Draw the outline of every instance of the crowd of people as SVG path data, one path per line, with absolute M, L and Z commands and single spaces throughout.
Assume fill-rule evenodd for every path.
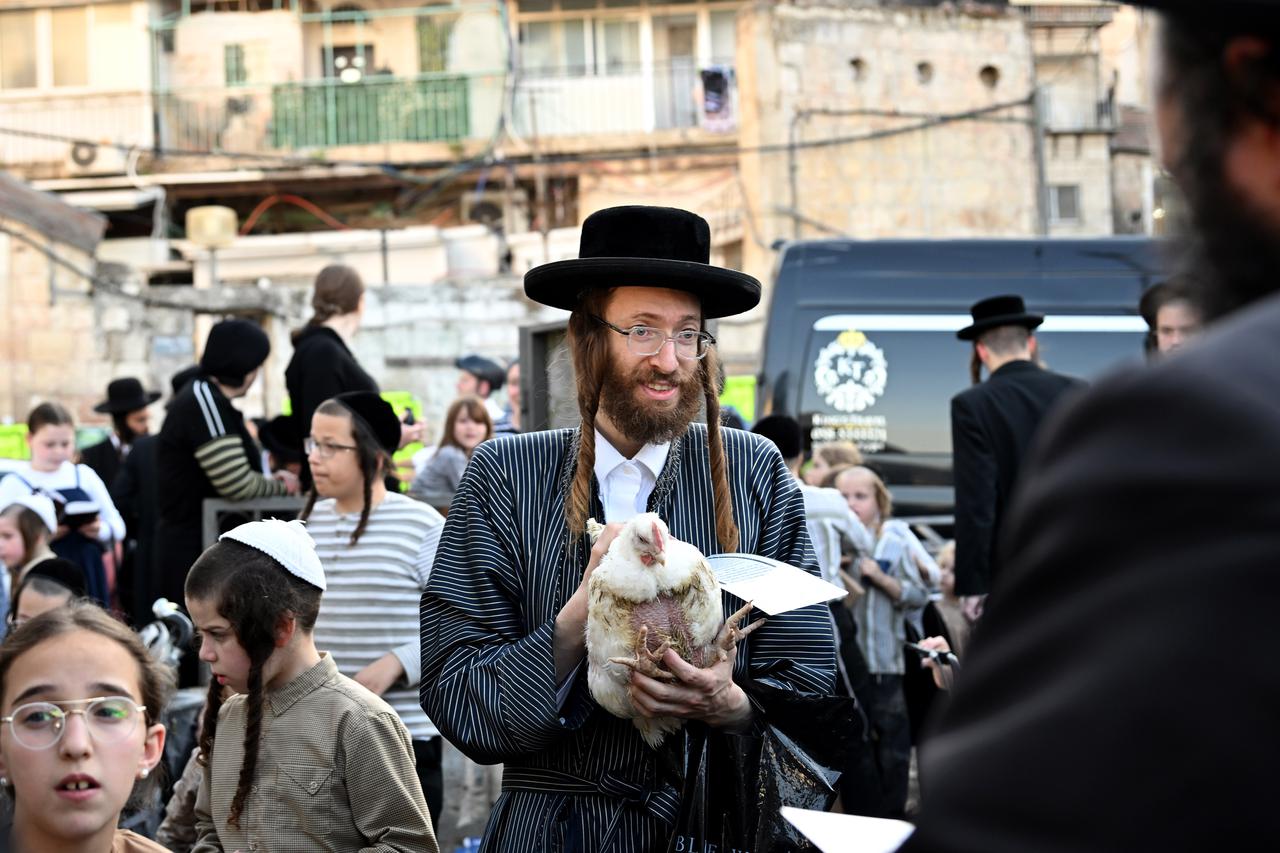
M 803 844 L 776 807 L 796 803 L 885 818 L 906 815 L 913 742 L 920 745 L 921 804 L 906 851 L 1269 848 L 1280 841 L 1267 809 L 1277 690 L 1262 650 L 1278 593 L 1271 567 L 1279 524 L 1268 462 L 1277 457 L 1275 254 L 1280 167 L 1273 106 L 1280 88 L 1280 7 L 1269 0 L 1226 0 L 1207 16 L 1195 2 L 1152 2 L 1170 10 L 1163 36 L 1162 135 L 1199 227 L 1190 271 L 1143 296 L 1153 363 L 1086 387 L 1039 364 L 1035 331 L 1044 319 L 1013 294 L 980 301 L 958 337 L 972 346 L 974 384 L 951 401 L 956 500 L 955 542 L 941 546 L 895 516 L 883 473 L 851 443 L 806 448 L 800 422 L 773 414 L 740 431 L 721 421 L 721 365 L 706 321 L 751 311 L 762 295 L 755 278 L 711 265 L 708 223 L 686 210 L 633 206 L 598 211 L 584 221 L 579 258 L 537 266 L 524 279 L 529 299 L 565 310 L 580 422 L 574 428 L 522 433 L 519 407 L 504 411 L 491 396 L 519 370 L 475 356 L 459 359 L 458 397 L 403 492 L 393 456 L 425 431 L 385 402 L 350 350 L 363 313 L 363 287 L 351 269 L 330 266 L 316 279 L 313 320 L 297 334 L 286 378 L 294 414 L 252 424 L 232 402 L 250 389 L 271 348 L 256 325 L 231 319 L 212 327 L 198 365 L 174 378 L 162 428 L 149 436 L 147 410 L 159 397 L 135 379 L 113 381 L 98 411 L 112 416 L 113 434 L 76 458 L 74 421 L 57 402 L 40 403 L 28 416 L 30 458 L 0 482 L 0 589 L 9 601 L 0 652 L 0 846 L 21 851 L 432 851 L 443 802 L 442 737 L 478 763 L 504 765 L 483 850 L 790 850 Z M 787 562 L 842 589 L 840 598 L 767 616 L 725 592 L 718 653 L 694 667 L 671 642 L 649 646 L 644 625 L 625 691 L 636 716 L 682 719 L 686 733 L 656 749 L 591 698 L 586 647 L 593 576 L 630 517 L 657 512 L 668 534 L 708 554 L 740 552 Z M 182 604 L 200 635 L 181 669 L 162 663 L 137 634 L 158 596 Z M 233 522 L 210 544 L 200 528 L 203 501 L 304 495 L 299 519 Z M 198 681 L 204 664 L 203 710 L 188 740 L 164 722 L 175 684 Z M 159 826 L 124 822 L 163 805 Z

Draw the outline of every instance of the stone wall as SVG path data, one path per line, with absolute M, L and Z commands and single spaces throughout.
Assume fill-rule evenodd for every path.
M 36 402 L 53 398 L 70 407 L 81 424 L 106 425 L 108 419 L 91 411 L 112 378 L 130 374 L 168 396 L 170 376 L 199 359 L 205 330 L 215 318 L 234 315 L 258 320 L 272 340 L 272 352 L 259 379 L 239 407 L 250 416 L 280 412 L 285 395 L 283 373 L 292 353 L 289 334 L 309 317 L 310 276 L 278 277 L 267 287 L 144 287 L 125 280 L 118 294 L 103 288 L 91 293 L 85 281 L 61 276 L 57 301 L 50 305 L 45 257 L 13 241 L 0 240 L 5 260 L 0 262 L 0 295 L 7 309 L 0 313 L 0 337 L 3 341 L 8 382 L 0 383 L 0 420 L 21 421 Z M 517 355 L 520 325 L 554 320 L 563 314 L 525 300 L 521 277 L 492 275 L 416 285 L 369 285 L 364 325 L 353 343 L 357 358 L 385 390 L 408 390 L 423 400 L 430 436 L 439 437 L 438 425 L 455 394 L 455 357 L 474 351 L 503 361 Z M 153 409 L 153 428 L 158 427 L 164 412 L 162 399 Z M 123 268 L 107 269 L 104 274 L 122 276 Z
M 990 113 L 981 119 L 925 124 L 928 116 L 948 115 L 1028 100 L 1034 85 L 1031 47 L 1023 21 L 1016 13 L 996 8 L 869 8 L 851 3 L 829 2 L 800 7 L 760 2 L 740 14 L 738 35 L 742 122 L 741 143 L 748 151 L 741 160 L 749 204 L 766 246 L 774 240 L 845 234 L 856 238 L 1020 236 L 1037 232 L 1036 175 L 1030 107 L 1017 106 Z M 744 266 L 757 274 L 770 268 L 773 253 L 750 241 L 744 243 Z M 815 142 L 846 137 L 863 138 L 846 144 L 805 147 Z

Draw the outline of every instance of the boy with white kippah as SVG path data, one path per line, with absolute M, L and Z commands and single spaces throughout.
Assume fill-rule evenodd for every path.
M 364 850 L 439 853 L 430 818 L 416 774 L 409 734 L 390 706 L 358 683 L 340 674 L 331 657 L 315 648 L 313 631 L 326 581 L 314 544 L 301 522 L 268 521 L 246 523 L 222 535 L 193 565 L 186 580 L 186 605 L 202 637 L 199 656 L 213 671 L 200 746 L 204 773 L 196 804 L 196 852 L 243 850 L 281 853 Z M 222 702 L 224 686 L 237 694 Z

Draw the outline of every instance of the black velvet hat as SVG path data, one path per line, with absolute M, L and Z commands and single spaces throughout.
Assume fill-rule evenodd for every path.
M 802 429 L 797 419 L 787 415 L 776 414 L 767 416 L 756 422 L 751 431 L 772 441 L 778 448 L 783 458 L 789 460 L 802 455 L 803 451 L 803 440 Z
M 19 586 L 19 590 L 29 583 L 30 578 L 41 577 L 55 582 L 68 589 L 75 597 L 79 598 L 87 596 L 87 584 L 84 571 L 78 564 L 61 558 L 49 558 L 38 563 L 29 570 L 23 577 L 23 581 Z M 17 594 L 13 600 L 17 601 Z
M 107 388 L 107 399 L 94 407 L 95 412 L 106 414 L 125 414 L 143 409 L 160 398 L 161 392 L 148 392 L 144 390 L 141 382 L 132 376 L 111 381 Z
M 259 441 L 263 448 L 274 456 L 279 464 L 289 464 L 302 462 L 302 438 L 297 427 L 297 418 L 291 413 L 290 415 L 279 415 L 269 420 L 263 418 L 255 419 Z
M 1044 322 L 1044 314 L 1027 311 L 1022 297 L 1015 295 L 1005 295 L 988 298 L 975 303 L 970 310 L 973 320 L 971 325 L 961 329 L 956 334 L 960 340 L 971 341 L 990 329 L 1005 326 L 1020 326 L 1033 330 Z
M 270 354 L 270 342 L 264 331 L 255 323 L 240 319 L 229 319 L 215 324 L 208 335 L 204 352 L 200 361 L 200 367 L 203 374 L 219 379 L 243 379 L 251 372 L 261 366 Z
M 491 392 L 501 388 L 505 382 L 506 372 L 497 362 L 479 355 L 472 354 L 459 358 L 455 362 L 456 367 L 473 375 L 478 379 L 489 382 Z
M 352 412 L 354 416 L 360 418 L 371 431 L 382 448 L 389 454 L 393 454 L 398 450 L 401 436 L 401 424 L 391 405 L 375 393 L 358 391 L 340 394 L 333 398 Z
M 622 206 L 601 210 L 589 216 L 583 224 L 578 258 L 544 264 L 530 269 L 525 275 L 525 294 L 539 303 L 567 310 L 575 310 L 581 297 L 587 290 L 620 286 L 643 286 L 675 289 L 691 293 L 701 300 L 704 318 L 710 319 L 742 313 L 758 305 L 762 291 L 759 281 L 743 273 L 710 265 L 710 229 L 705 220 L 693 213 L 681 209 L 647 206 Z

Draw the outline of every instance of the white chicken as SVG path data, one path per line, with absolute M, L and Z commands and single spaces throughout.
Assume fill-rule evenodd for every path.
M 696 667 L 709 667 L 727 658 L 727 651 L 765 621 L 760 619 L 741 630 L 737 627 L 752 607 L 749 603 L 723 624 L 720 586 L 704 555 L 691 544 L 672 538 L 665 523 L 654 512 L 636 516 L 623 526 L 589 580 L 586 637 L 589 690 L 598 704 L 620 718 L 631 719 L 648 745 L 656 748 L 668 734 L 677 731 L 684 721 L 673 717 L 644 718 L 632 703 L 628 691 L 632 669 L 666 682 L 675 678 L 660 662 L 669 648 Z M 592 521 L 587 525 L 595 538 L 601 526 Z

